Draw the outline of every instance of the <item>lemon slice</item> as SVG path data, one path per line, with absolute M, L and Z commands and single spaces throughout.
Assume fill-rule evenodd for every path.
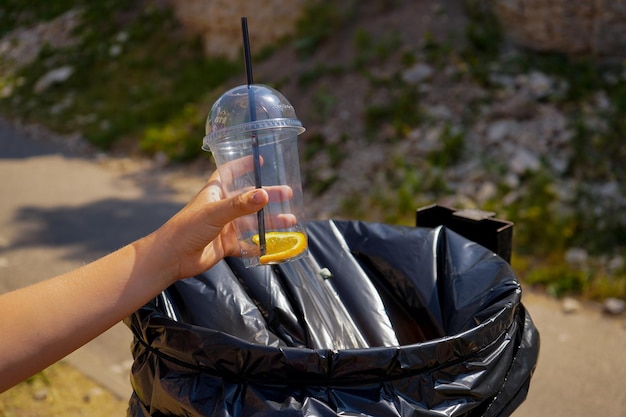
M 266 254 L 261 256 L 260 259 L 261 264 L 277 263 L 296 256 L 303 252 L 307 247 L 307 243 L 306 236 L 300 232 L 269 232 L 265 234 L 266 240 Z M 257 234 L 252 237 L 253 242 L 258 245 L 259 243 L 259 235 Z

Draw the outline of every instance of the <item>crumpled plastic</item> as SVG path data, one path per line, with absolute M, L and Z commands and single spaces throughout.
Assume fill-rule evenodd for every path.
M 129 403 L 128 416 L 372 416 L 509 416 L 526 397 L 539 352 L 539 334 L 521 301 L 521 285 L 507 262 L 490 251 L 444 227 L 428 229 L 352 221 L 320 221 L 307 224 L 310 256 L 289 263 L 245 269 L 239 259 L 229 258 L 199 276 L 179 281 L 124 321 L 134 333 L 131 381 L 134 391 Z

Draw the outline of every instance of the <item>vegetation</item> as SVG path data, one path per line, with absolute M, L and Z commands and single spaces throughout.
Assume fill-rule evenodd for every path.
M 27 122 L 42 122 L 59 133 L 80 132 L 89 141 L 101 148 L 108 149 L 122 141 L 138 143 L 145 152 L 162 152 L 174 160 L 190 160 L 199 154 L 198 133 L 203 131 L 201 111 L 203 100 L 212 90 L 241 69 L 241 64 L 217 58 L 210 59 L 204 58 L 200 40 L 185 37 L 168 9 L 152 6 L 138 8 L 127 2 L 108 0 L 100 2 L 43 2 L 47 5 L 32 9 L 15 0 L 2 16 L 5 20 L 3 28 L 9 28 L 64 12 L 71 7 L 79 7 L 82 12 L 81 24 L 74 32 L 82 34 L 74 45 L 59 49 L 44 48 L 35 62 L 23 68 L 9 80 L 1 80 L 0 84 L 12 83 L 13 91 L 10 97 L 0 102 L 1 112 L 18 117 Z M 33 92 L 36 83 L 45 74 L 54 69 L 70 64 L 74 71 L 67 81 L 37 93 Z
M 295 51 L 302 65 L 288 76 L 271 80 L 275 84 L 295 83 L 310 99 L 308 115 L 314 124 L 321 126 L 335 118 L 342 99 L 326 82 L 349 77 L 365 85 L 364 144 L 401 144 L 415 129 L 438 131 L 438 144 L 418 166 L 399 154 L 387 155 L 388 164 L 377 173 L 386 186 L 377 188 L 367 195 L 357 193 L 343 196 L 341 216 L 398 223 L 412 223 L 414 209 L 451 193 L 443 173 L 461 159 L 466 146 L 466 130 L 480 119 L 480 113 L 472 110 L 498 94 L 499 85 L 492 76 L 542 71 L 565 87 L 541 99 L 557 105 L 567 115 L 574 134 L 568 165 L 563 175 L 578 182 L 574 202 L 560 200 L 558 178 L 545 167 L 522 177 L 525 192 L 512 203 L 503 203 L 503 197 L 514 190 L 507 183 L 497 183 L 497 194 L 482 207 L 516 222 L 514 265 L 530 284 L 546 286 L 555 295 L 571 293 L 594 297 L 610 295 L 626 298 L 626 268 L 607 268 L 607 259 L 626 255 L 626 217 L 618 200 L 624 196 L 626 148 L 626 80 L 622 66 L 602 66 L 591 61 L 573 60 L 561 55 L 518 51 L 514 54 L 503 54 L 503 32 L 484 0 L 464 0 L 468 23 L 464 31 L 442 39 L 429 32 L 416 47 L 407 44 L 396 30 L 374 33 L 359 21 L 362 3 L 321 1 L 309 2 L 293 36 L 280 44 Z M 5 0 L 0 15 L 0 36 L 18 27 L 54 18 L 72 8 L 83 10 L 77 43 L 63 48 L 43 48 L 35 61 L 13 73 L 5 70 L 11 63 L 0 61 L 0 91 L 10 91 L 0 98 L 0 112 L 30 122 L 42 123 L 59 132 L 80 132 L 86 139 L 105 150 L 119 145 L 149 154 L 163 153 L 173 161 L 191 161 L 201 152 L 198 144 L 207 110 L 232 75 L 243 73 L 242 63 L 203 56 L 200 40 L 185 37 L 169 10 L 145 1 L 142 7 L 119 0 L 88 1 L 74 0 L 32 3 L 25 0 Z M 423 109 L 423 93 L 401 75 L 418 62 L 426 62 L 437 71 L 455 67 L 455 78 L 483 87 L 489 95 L 467 104 L 461 127 L 438 123 Z M 322 195 L 338 181 L 337 168 L 342 165 L 346 147 L 356 139 L 348 130 L 332 140 L 314 126 L 302 149 L 304 177 L 313 194 Z M 34 87 L 45 73 L 68 64 L 73 68 L 72 76 L 62 83 L 34 94 Z M 353 53 L 343 59 L 317 59 L 337 34 L 350 44 Z M 571 247 L 583 247 L 595 257 L 582 267 L 563 266 L 564 255 Z M 600 211 L 593 184 L 617 183 L 615 202 L 605 201 Z M 589 109 L 590 99 L 602 92 L 610 103 L 605 110 Z M 502 166 L 487 161 L 484 169 L 496 176 L 505 171 Z M 377 11 L 394 8 L 398 1 L 379 2 Z M 258 59 L 271 59 L 271 47 L 259 52 Z
M 62 361 L 53 365 L 0 395 L 0 417 L 61 415 L 67 417 L 79 417 L 87 415 L 93 417 L 125 415 L 128 408 L 128 400 L 119 398 Z

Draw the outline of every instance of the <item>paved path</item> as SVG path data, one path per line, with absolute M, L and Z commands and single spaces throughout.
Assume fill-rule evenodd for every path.
M 626 323 L 623 318 L 619 319 L 604 316 L 598 306 L 586 305 L 581 312 L 570 314 L 563 313 L 559 302 L 543 295 L 525 291 L 522 299 L 540 332 L 541 346 L 537 368 L 532 380 L 528 398 L 512 416 L 517 417 L 588 417 L 592 416 L 613 417 L 626 417 Z
M 73 156 L 40 137 L 29 137 L 0 122 L 0 206 L 0 291 L 6 291 L 61 273 L 105 254 L 154 229 L 178 209 L 202 184 L 202 174 L 186 176 L 176 172 L 165 172 L 125 159 L 107 159 Z M 586 417 L 591 416 L 626 417 L 626 330 L 623 319 L 609 319 L 592 307 L 568 316 L 562 313 L 558 302 L 527 291 L 523 299 L 541 333 L 541 354 L 528 399 L 515 413 L 514 417 Z M 120 324 L 67 358 L 68 362 L 124 399 L 130 395 L 128 372 L 131 361 L 129 346 L 131 338 L 128 330 Z
M 42 138 L 21 134 L 0 120 L 0 234 L 0 291 L 4 292 L 70 270 L 112 251 L 155 229 L 177 211 L 188 198 L 199 189 L 202 181 L 199 177 L 195 186 L 186 191 L 167 184 L 176 181 L 176 174 L 150 170 L 148 166 L 125 159 L 77 157 L 63 151 L 63 147 Z M 127 397 L 130 391 L 128 372 L 132 363 L 129 349 L 131 339 L 130 332 L 123 324 L 119 324 L 93 342 L 68 357 L 69 362 L 122 397 Z M 186 179 L 180 183 L 190 185 L 195 181 Z

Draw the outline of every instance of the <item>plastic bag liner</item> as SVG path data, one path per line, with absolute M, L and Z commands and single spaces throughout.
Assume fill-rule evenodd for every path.
M 245 269 L 239 259 L 227 259 L 202 275 L 177 282 L 125 321 L 134 333 L 131 381 L 134 390 L 127 413 L 134 416 L 508 416 L 525 399 L 539 351 L 539 334 L 521 302 L 521 288 L 508 263 L 487 249 L 443 227 L 428 229 L 349 221 L 309 222 L 310 256 L 286 264 Z

